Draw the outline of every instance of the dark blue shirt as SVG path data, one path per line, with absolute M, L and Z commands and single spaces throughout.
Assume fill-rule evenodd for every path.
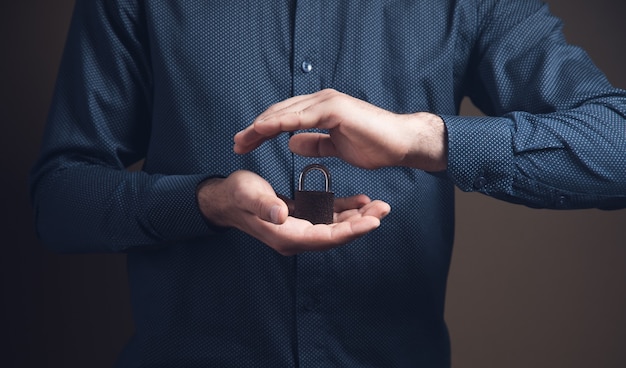
M 39 235 L 50 248 L 63 252 L 126 252 L 136 332 L 119 359 L 119 367 L 450 367 L 450 345 L 443 317 L 446 280 L 453 244 L 454 186 L 529 206 L 551 208 L 626 207 L 626 92 L 612 87 L 581 49 L 565 44 L 560 23 L 539 0 L 458 0 L 264 1 L 78 0 L 66 47 L 39 161 L 33 170 L 32 185 Z M 396 113 L 428 111 L 444 117 L 449 138 L 449 166 L 447 172 L 434 174 L 398 167 L 370 171 L 354 168 L 338 160 L 296 157 L 289 152 L 286 133 L 247 155 L 234 154 L 232 137 L 274 102 L 330 87 Z M 205 178 L 244 169 L 261 174 L 280 194 L 292 195 L 299 171 L 313 161 L 330 167 L 336 197 L 363 193 L 391 204 L 392 211 L 376 231 L 348 245 L 329 251 L 285 257 L 237 230 L 216 231 L 204 221 L 196 204 L 196 186 Z M 457 117 L 463 97 L 469 96 L 486 117 Z M 124 168 L 145 157 L 143 169 L 131 172 Z

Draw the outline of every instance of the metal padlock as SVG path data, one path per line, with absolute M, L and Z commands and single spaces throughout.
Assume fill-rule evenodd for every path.
M 305 167 L 299 175 L 298 189 L 295 194 L 295 207 L 294 216 L 308 221 L 314 224 L 329 224 L 333 223 L 334 205 L 334 194 L 331 190 L 331 180 L 329 171 L 325 166 L 318 164 L 312 164 Z M 323 173 L 325 180 L 325 191 L 307 191 L 303 190 L 304 186 L 304 181 L 307 174 L 314 170 L 318 170 Z

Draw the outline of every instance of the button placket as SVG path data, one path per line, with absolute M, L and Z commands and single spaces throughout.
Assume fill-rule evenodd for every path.
M 300 368 L 304 368 L 324 365 L 326 359 L 325 342 L 328 337 L 324 335 L 325 327 L 325 318 L 321 312 L 323 304 L 324 270 L 323 254 L 315 252 L 306 252 L 296 256 L 296 288 L 295 292 L 296 314 L 296 328 L 298 343 L 298 355 Z M 295 17 L 292 63 L 292 90 L 294 95 L 303 95 L 318 92 L 321 86 L 320 69 L 319 63 L 322 13 L 320 0 L 299 0 L 296 4 L 296 12 Z M 309 159 L 293 155 L 292 159 L 294 168 L 302 168 L 311 163 Z M 298 182 L 297 174 L 300 170 L 294 170 L 293 184 Z
M 293 81 L 293 91 L 294 95 L 300 95 L 314 93 L 320 89 L 320 82 L 317 62 L 320 51 L 321 25 L 321 15 L 322 11 L 320 1 L 298 1 L 296 10 L 294 30 L 293 66 L 294 70 Z

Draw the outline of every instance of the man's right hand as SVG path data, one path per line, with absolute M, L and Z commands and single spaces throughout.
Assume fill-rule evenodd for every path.
M 270 184 L 257 174 L 244 170 L 234 172 L 226 178 L 216 178 L 208 179 L 199 186 L 197 194 L 198 202 L 201 212 L 209 222 L 217 226 L 237 228 L 258 239 L 283 255 L 294 255 L 305 251 L 326 250 L 343 245 L 364 235 L 380 226 L 380 220 L 390 212 L 390 205 L 380 200 L 370 200 L 367 196 L 363 195 L 335 199 L 334 223 L 329 225 L 320 224 L 314 225 L 307 221 L 290 216 L 287 203 L 277 196 Z

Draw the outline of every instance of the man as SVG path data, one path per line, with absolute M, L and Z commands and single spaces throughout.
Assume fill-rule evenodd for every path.
M 41 153 L 33 174 L 32 186 L 39 234 L 50 248 L 66 252 L 127 252 L 136 332 L 119 359 L 119 366 L 390 367 L 450 367 L 449 343 L 443 316 L 446 278 L 452 249 L 454 185 L 529 206 L 553 208 L 626 207 L 626 93 L 611 86 L 580 49 L 565 44 L 559 23 L 541 2 L 512 0 L 329 2 L 287 0 L 252 3 L 231 0 L 207 2 L 78 0 Z M 293 217 L 279 195 L 292 196 L 300 170 L 311 162 L 321 162 L 331 170 L 335 200 L 335 224 L 318 226 Z M 460 100 L 469 95 L 488 117 L 457 117 Z M 139 173 L 124 169 L 141 158 L 146 159 Z

